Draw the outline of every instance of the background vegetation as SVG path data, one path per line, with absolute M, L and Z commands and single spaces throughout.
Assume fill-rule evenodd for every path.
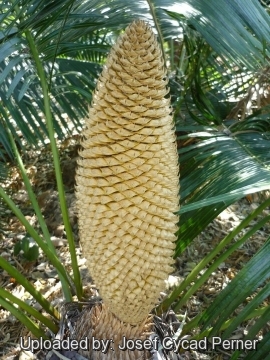
M 57 269 L 61 278 L 66 299 L 70 300 L 75 290 L 80 300 L 82 296 L 80 276 L 76 262 L 73 237 L 67 213 L 58 154 L 55 137 L 62 141 L 76 129 L 80 131 L 96 81 L 112 44 L 124 28 L 135 18 L 145 19 L 155 29 L 165 56 L 179 148 L 181 171 L 181 218 L 175 257 L 179 257 L 199 233 L 221 212 L 231 204 L 248 194 L 269 189 L 270 177 L 269 53 L 270 23 L 267 2 L 248 0 L 218 0 L 192 0 L 184 1 L 154 0 L 129 2 L 122 0 L 66 0 L 60 1 L 15 0 L 0 2 L 0 176 L 4 180 L 8 175 L 7 161 L 17 161 L 41 227 L 33 229 L 4 189 L 0 187 L 0 209 L 8 205 L 20 220 Z M 270 275 L 270 240 L 265 238 L 265 244 L 237 276 L 219 295 L 211 305 L 183 328 L 183 335 L 199 326 L 198 338 L 218 334 L 225 329 L 224 338 L 228 338 L 243 320 L 254 316 L 256 320 L 246 337 L 254 338 L 270 319 L 270 305 L 261 305 L 270 295 L 269 279 Z M 49 140 L 51 144 L 62 211 L 73 263 L 73 278 L 69 276 L 55 255 L 48 230 L 45 225 L 20 158 L 26 144 L 35 148 L 43 146 Z M 270 205 L 267 199 L 195 267 L 180 286 L 176 288 L 160 306 L 158 311 L 165 310 L 171 305 L 177 310 L 183 306 L 191 295 L 203 284 L 218 265 L 270 219 L 263 215 L 245 236 L 235 237 Z M 40 322 L 56 332 L 59 315 L 25 280 L 20 278 L 17 270 L 8 266 L 4 259 L 0 259 L 0 265 L 26 287 L 38 300 L 54 320 L 49 323 L 15 299 L 10 299 L 7 291 L 1 290 L 0 303 L 23 321 L 35 335 L 44 334 Z M 268 332 L 258 347 L 259 351 L 248 354 L 246 359 L 269 359 L 270 337 Z M 243 308 L 236 317 L 235 311 L 241 303 Z M 11 304 L 17 301 L 20 311 Z M 252 299 L 247 305 L 245 301 L 250 295 Z M 237 350 L 232 358 L 240 356 Z

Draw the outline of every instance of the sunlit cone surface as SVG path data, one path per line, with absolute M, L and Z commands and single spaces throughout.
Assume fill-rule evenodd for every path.
M 144 320 L 158 300 L 160 292 L 164 287 L 164 281 L 172 270 L 171 265 L 178 219 L 174 212 L 179 210 L 178 199 L 179 186 L 178 173 L 178 160 L 169 99 L 164 97 L 168 92 L 160 47 L 150 27 L 142 21 L 135 21 L 126 30 L 112 49 L 97 85 L 84 132 L 77 173 L 77 192 L 80 239 L 90 272 L 105 302 L 113 313 L 122 321 L 135 324 Z

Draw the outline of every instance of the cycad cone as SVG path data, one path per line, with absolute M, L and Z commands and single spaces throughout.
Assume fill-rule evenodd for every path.
M 89 270 L 99 290 L 105 304 L 115 316 L 123 322 L 135 325 L 144 321 L 157 302 L 165 280 L 172 269 L 171 264 L 178 218 L 174 213 L 179 209 L 179 194 L 178 160 L 169 99 L 164 97 L 167 93 L 164 65 L 160 48 L 150 27 L 144 21 L 135 21 L 126 30 L 113 47 L 98 82 L 86 124 L 77 173 L 77 193 L 80 239 Z

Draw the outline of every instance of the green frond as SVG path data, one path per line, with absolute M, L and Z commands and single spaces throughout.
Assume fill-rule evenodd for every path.
M 260 287 L 261 289 L 255 298 L 246 305 L 223 335 L 223 339 L 230 335 L 237 327 L 239 323 L 239 319 L 244 318 L 247 313 L 247 309 L 252 310 L 262 303 L 265 298 L 270 295 L 270 287 L 267 281 L 270 277 L 270 264 L 269 259 L 270 243 L 270 239 L 269 237 L 264 245 L 257 253 L 243 268 L 237 275 L 215 299 L 203 315 L 201 321 L 203 324 L 203 330 L 207 328 L 210 324 L 215 324 L 211 332 L 210 336 L 214 336 L 218 334 L 221 326 L 229 317 L 238 306 L 250 295 Z M 262 317 L 259 323 L 260 326 L 256 326 L 256 331 L 252 331 L 252 326 L 249 332 L 250 337 L 253 339 L 258 332 L 270 319 L 269 306 L 264 310 L 268 315 Z
M 179 236 L 175 256 L 179 255 L 194 238 L 197 235 L 223 210 L 232 203 L 248 194 L 264 190 L 269 189 L 270 179 L 270 166 L 269 168 L 270 154 L 269 150 L 270 144 L 270 139 L 266 133 L 250 132 L 240 132 L 234 135 L 234 133 L 226 134 L 230 131 L 224 126 L 224 131 L 221 132 L 214 128 L 204 128 L 206 131 L 199 131 L 178 137 L 185 139 L 194 139 L 194 145 L 186 146 L 179 150 L 179 155 L 181 167 L 181 214 Z M 185 131 L 185 127 L 177 127 L 177 131 Z M 187 127 L 186 131 L 191 128 Z

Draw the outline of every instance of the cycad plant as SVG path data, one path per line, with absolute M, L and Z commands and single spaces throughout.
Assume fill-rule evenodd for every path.
M 247 116 L 237 101 L 242 98 L 252 101 L 248 88 L 261 91 L 259 79 L 263 79 L 266 91 L 269 60 L 268 40 L 270 35 L 269 16 L 259 1 L 246 0 L 228 1 L 202 0 L 186 0 L 166 1 L 154 0 L 129 2 L 121 0 L 68 0 L 49 2 L 34 0 L 0 1 L 0 143 L 0 157 L 5 160 L 5 151 L 16 160 L 38 220 L 38 226 L 33 227 L 15 203 L 4 186 L 0 186 L 1 208 L 7 204 L 58 271 L 66 301 L 70 302 L 75 293 L 80 301 L 83 297 L 72 232 L 68 219 L 56 140 L 65 137 L 68 126 L 63 113 L 67 114 L 70 122 L 79 129 L 97 78 L 106 56 L 117 35 L 134 19 L 144 19 L 157 31 L 168 71 L 170 93 L 166 94 L 162 60 L 147 58 L 144 66 L 148 66 L 149 84 L 135 86 L 144 80 L 144 71 L 132 72 L 135 68 L 125 63 L 124 48 L 118 44 L 111 54 L 98 86 L 85 133 L 78 175 L 78 187 L 85 186 L 86 196 L 77 196 L 83 207 L 91 197 L 89 216 L 83 209 L 84 220 L 80 220 L 82 242 L 85 252 L 88 247 L 85 233 L 95 241 L 100 236 L 95 253 L 89 253 L 90 270 L 104 298 L 104 305 L 95 306 L 86 323 L 82 314 L 77 325 L 78 337 L 85 334 L 84 326 L 94 334 L 101 334 L 109 316 L 117 327 L 122 324 L 126 336 L 131 338 L 140 333 L 144 337 L 153 329 L 150 317 L 145 323 L 142 319 L 157 301 L 158 284 L 149 281 L 155 295 L 144 294 L 148 302 L 137 323 L 127 313 L 124 321 L 119 320 L 121 311 L 113 299 L 121 299 L 120 280 L 114 289 L 108 287 L 115 280 L 122 279 L 131 297 L 144 296 L 139 287 L 147 279 L 135 277 L 138 267 L 128 253 L 136 250 L 136 261 L 145 254 L 153 254 L 158 270 L 156 277 L 161 284 L 169 269 L 162 273 L 160 249 L 166 248 L 157 241 L 159 234 L 166 239 L 168 234 L 162 220 L 168 201 L 173 213 L 176 205 L 161 194 L 171 196 L 172 191 L 163 180 L 175 171 L 169 168 L 167 149 L 160 141 L 165 135 L 173 139 L 171 119 L 158 128 L 152 126 L 160 115 L 161 123 L 169 114 L 168 96 L 171 98 L 181 161 L 181 214 L 174 255 L 178 261 L 194 239 L 225 208 L 247 194 L 269 188 L 270 174 L 269 105 Z M 242 270 L 214 299 L 208 297 L 196 314 L 189 312 L 191 299 L 222 263 L 269 222 L 268 208 L 270 203 L 269 198 L 252 212 L 203 257 L 198 259 L 183 281 L 154 310 L 159 315 L 171 307 L 184 319 L 186 310 L 188 320 L 182 327 L 182 335 L 197 339 L 221 335 L 225 340 L 234 335 L 241 324 L 249 322 L 248 334 L 241 333 L 244 339 L 254 338 L 260 334 L 264 335 L 256 350 L 245 353 L 247 359 L 264 360 L 269 356 L 270 333 L 266 331 L 270 317 L 268 297 L 270 293 L 269 238 L 247 264 L 241 264 Z M 17 146 L 24 156 L 24 146 L 42 146 L 45 137 L 50 139 L 62 212 L 72 261 L 72 271 L 66 271 L 57 257 L 46 224 L 39 208 Z M 29 292 L 42 307 L 42 315 L 27 303 L 16 297 L 7 289 L 0 289 L 0 304 L 14 315 L 37 337 L 48 337 L 45 327 L 55 335 L 59 328 L 59 313 L 21 273 L 4 258 L 0 256 L 0 266 Z M 121 237 L 121 225 L 126 232 L 125 242 L 130 232 L 135 242 L 117 250 L 116 233 Z M 134 278 L 129 282 L 116 274 L 116 265 L 111 254 L 117 252 L 125 275 L 133 273 Z M 150 91 L 153 84 L 156 88 L 142 99 L 147 103 L 138 105 L 129 90 Z M 110 261 L 108 270 L 113 278 L 106 277 L 100 264 L 106 256 Z M 90 261 L 99 253 L 99 274 Z M 133 121 L 138 119 L 149 119 L 148 124 L 138 124 Z M 112 332 L 106 327 L 103 338 L 110 338 Z M 166 111 L 163 115 L 159 107 L 162 97 Z M 123 62 L 112 64 L 112 59 L 119 55 Z M 159 63 L 162 76 L 153 79 L 151 73 L 158 74 Z M 137 228 L 155 222 L 154 227 L 141 228 L 135 235 Z M 147 230 L 151 231 L 152 243 L 144 241 L 148 235 Z M 112 150 L 112 154 L 97 152 L 103 148 Z M 132 48 L 126 48 L 129 56 L 137 52 Z M 133 108 L 122 117 L 124 107 Z M 148 180 L 147 173 L 156 176 L 156 180 Z M 116 98 L 124 93 L 129 101 Z M 239 351 L 234 351 L 233 358 L 239 358 Z M 124 86 L 118 75 L 123 72 Z M 166 247 L 168 258 L 173 249 Z M 141 266 L 146 269 L 150 261 L 146 261 Z M 163 157 L 158 162 L 158 154 L 162 151 Z M 118 205 L 127 210 L 119 213 Z M 170 231 L 174 232 L 175 216 Z M 150 103 L 154 104 L 153 110 L 147 109 Z M 154 271 L 151 261 L 148 270 Z M 109 87 L 102 87 L 103 79 Z M 138 149 L 127 149 L 134 144 Z M 108 248 L 102 253 L 107 240 Z M 103 275 L 105 283 L 99 283 Z M 128 200 L 121 198 L 124 193 Z
M 80 326 L 80 337 L 93 334 L 100 340 L 104 338 L 104 330 L 109 328 L 111 337 L 117 337 L 118 341 L 128 334 L 133 334 L 133 340 L 142 336 L 143 324 L 150 332 L 148 314 L 158 301 L 164 282 L 172 271 L 172 258 L 175 246 L 178 216 L 173 214 L 179 210 L 179 180 L 178 159 L 169 98 L 165 98 L 168 92 L 162 53 L 152 30 L 145 22 L 138 20 L 131 24 L 113 47 L 98 82 L 83 135 L 82 147 L 77 172 L 77 191 L 80 238 L 89 269 L 104 301 L 100 316 L 99 333 L 93 327 L 93 317 L 97 317 L 96 310 L 92 309 L 88 318 L 85 314 Z M 112 358 L 123 358 L 117 352 Z M 129 359 L 131 355 L 126 352 L 125 358 Z M 136 325 L 132 332 L 130 325 Z M 115 350 L 119 346 L 115 340 Z

